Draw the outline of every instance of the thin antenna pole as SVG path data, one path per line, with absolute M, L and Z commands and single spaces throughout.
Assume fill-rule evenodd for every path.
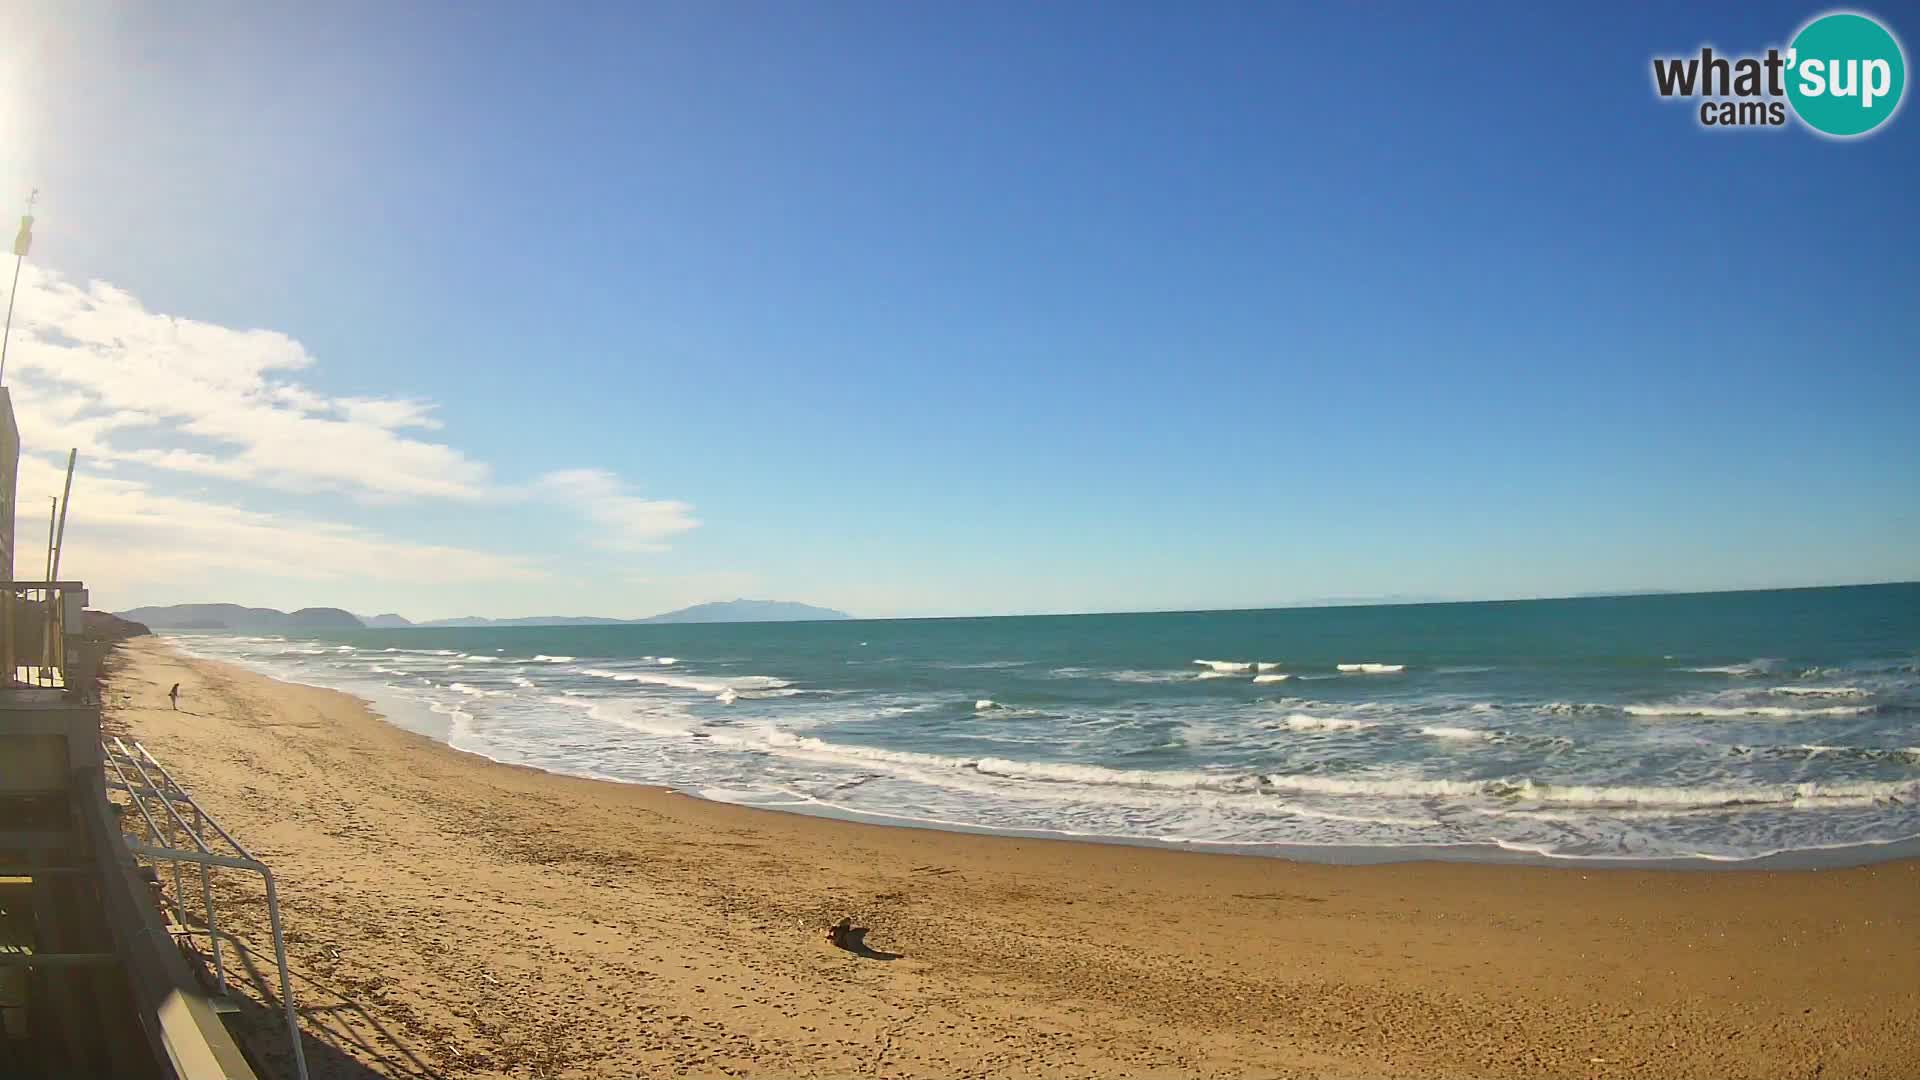
M 51 581 L 53 570 L 54 545 L 56 522 L 60 500 L 56 497 L 50 496 L 50 508 L 48 540 L 46 549 L 45 570 L 46 576 L 44 580 Z
M 56 581 L 61 550 L 64 542 L 64 526 L 70 501 L 70 496 L 75 462 L 77 458 L 77 448 L 71 448 L 63 495 L 59 503 L 60 509 L 57 533 L 53 548 L 53 557 L 49 572 L 49 590 L 51 594 L 51 582 Z
M 16 265 L 10 292 L 4 332 L 0 332 L 0 385 L 4 385 L 4 381 L 7 349 L 10 343 L 10 330 L 20 274 L 25 255 L 25 249 L 16 249 Z M 27 205 L 29 218 L 38 193 L 36 187 L 30 195 Z
M 65 627 L 61 626 L 60 596 L 53 584 L 57 579 L 66 515 L 70 501 L 71 487 L 77 448 L 71 448 L 63 494 L 59 502 L 58 526 L 51 549 L 52 553 L 48 578 L 45 588 L 48 606 L 47 631 L 43 668 L 59 668 L 63 680 L 66 676 L 62 639 L 55 634 L 63 635 Z

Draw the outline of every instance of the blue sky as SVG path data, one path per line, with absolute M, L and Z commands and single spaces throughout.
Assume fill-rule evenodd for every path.
M 1275 5 L 718 5 L 27 5 L 0 78 L 0 192 L 43 188 L 39 234 L 23 292 L 14 393 L 33 447 L 83 442 L 71 555 L 109 606 L 212 599 L 437 615 L 629 614 L 740 594 L 812 601 L 873 615 L 1250 606 L 1338 596 L 1519 597 L 1624 588 L 1719 588 L 1920 578 L 1920 129 L 1910 107 L 1872 138 L 1839 144 L 1798 129 L 1711 133 L 1651 90 L 1650 57 L 1782 45 L 1819 7 L 1574 12 L 1555 6 L 1283 8 Z M 169 317 L 207 326 L 191 381 L 141 359 Z M 22 477 L 23 517 L 45 513 L 39 468 Z M 177 528 L 244 514 L 245 539 Z M 300 421 L 328 426 L 312 452 L 288 448 Z M 1911 50 L 1920 16 L 1880 10 Z M 310 552 L 299 538 L 323 526 L 343 533 Z M 257 349 L 298 349 L 299 362 L 261 362 Z M 79 382 L 68 347 L 100 360 Z

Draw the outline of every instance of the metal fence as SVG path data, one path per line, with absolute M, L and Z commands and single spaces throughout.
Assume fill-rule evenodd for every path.
M 130 745 L 118 736 L 101 740 L 109 788 L 127 792 L 146 826 L 146 841 L 129 840 L 127 846 L 135 856 L 149 861 L 158 873 L 160 863 L 170 864 L 172 888 L 170 898 L 178 934 L 204 933 L 209 941 L 216 983 L 222 995 L 228 990 L 222 951 L 223 942 L 245 951 L 245 943 L 219 929 L 215 896 L 216 868 L 258 873 L 264 881 L 265 897 L 284 1015 L 299 1080 L 307 1080 L 308 1075 L 292 989 L 274 875 L 209 814 L 137 740 Z M 196 866 L 204 930 L 195 930 L 188 921 L 188 894 Z M 183 836 L 192 846 L 178 845 Z

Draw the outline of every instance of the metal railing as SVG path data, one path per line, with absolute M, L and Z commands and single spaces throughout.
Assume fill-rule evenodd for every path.
M 259 874 L 264 882 L 266 906 L 278 973 L 281 1001 L 299 1080 L 307 1080 L 308 1075 L 292 988 L 275 882 L 271 870 L 258 860 L 192 798 L 142 744 L 134 740 L 131 750 L 123 739 L 117 736 L 101 740 L 109 788 L 127 792 L 146 825 L 147 842 L 128 840 L 127 847 L 136 856 L 155 864 L 171 863 L 173 919 L 181 935 L 203 933 L 208 936 L 217 985 L 223 996 L 229 990 L 221 950 L 223 941 L 247 952 L 245 942 L 218 929 L 213 868 L 239 869 Z M 182 878 L 182 864 L 199 867 L 199 892 L 204 914 L 204 931 L 196 931 L 187 920 L 186 893 Z M 202 830 L 209 830 L 234 853 L 224 854 L 212 848 Z M 182 833 L 193 844 L 191 848 L 175 846 Z M 192 824 L 180 810 L 183 806 L 192 812 Z
M 0 675 L 5 677 L 6 686 L 63 689 L 68 686 L 67 636 L 80 634 L 87 591 L 82 583 L 73 581 L 0 582 Z

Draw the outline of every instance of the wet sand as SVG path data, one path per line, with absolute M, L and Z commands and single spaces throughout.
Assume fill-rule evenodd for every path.
M 315 1077 L 931 1076 L 1536 1077 L 1913 1077 L 1920 1068 L 1920 860 L 1827 870 L 1700 872 L 1420 863 L 1342 867 L 1255 857 L 889 828 L 710 803 L 657 789 L 556 776 L 470 756 L 380 721 L 358 699 L 185 657 L 148 637 L 121 646 L 107 683 L 108 726 L 137 737 L 277 873 Z M 247 1042 L 268 1069 L 285 1067 L 284 1040 L 258 986 L 242 976 Z M 219 886 L 243 938 L 268 946 L 258 887 L 235 873 Z M 829 944 L 825 928 L 844 917 L 866 930 L 864 956 Z M 165 690 L 182 682 L 181 712 L 168 710 Z

